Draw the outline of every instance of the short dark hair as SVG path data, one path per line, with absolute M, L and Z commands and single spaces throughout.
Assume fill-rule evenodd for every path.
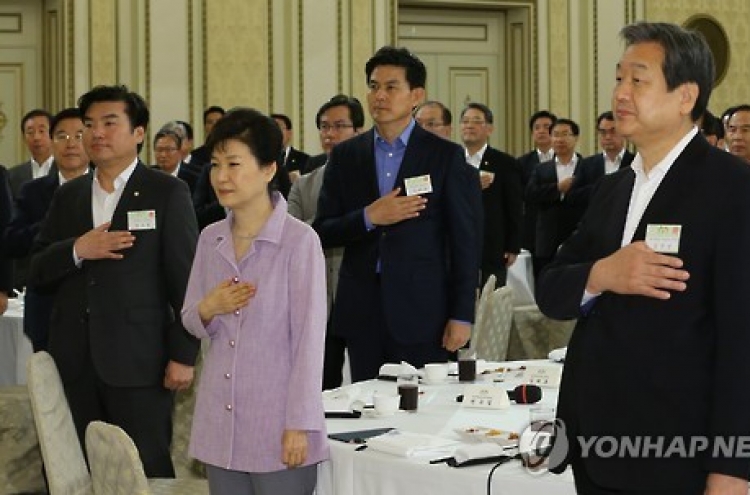
M 719 139 L 723 139 L 725 136 L 724 126 L 720 119 L 707 110 L 706 109 L 701 121 L 701 131 L 706 136 L 715 136 Z M 750 110 L 749 106 L 747 110 Z
M 541 110 L 536 112 L 530 117 L 529 124 L 529 130 L 532 131 L 536 121 L 542 118 L 547 118 L 551 120 L 553 126 L 557 120 L 557 116 L 554 114 L 546 110 Z
M 273 113 L 269 116 L 275 120 L 279 120 L 283 121 L 285 126 L 287 130 L 292 130 L 292 121 L 287 115 L 278 113 Z
M 163 128 L 157 132 L 154 138 L 153 142 L 155 147 L 157 141 L 161 138 L 165 138 L 166 137 L 174 139 L 178 148 L 181 148 L 182 144 L 182 139 L 180 135 L 174 131 Z
M 51 137 L 53 136 L 56 128 L 61 121 L 69 119 L 77 119 L 82 121 L 82 115 L 80 109 L 76 107 L 71 107 L 62 110 L 52 117 L 49 132 Z
M 348 108 L 350 118 L 355 129 L 361 129 L 364 125 L 364 120 L 365 120 L 363 107 L 357 98 L 352 97 L 342 94 L 338 94 L 333 97 L 322 105 L 319 109 L 316 115 L 316 127 L 320 129 L 320 119 L 325 112 L 332 108 L 340 106 L 345 106 Z
M 43 117 L 47 118 L 49 124 L 51 129 L 52 116 L 49 112 L 43 109 L 33 109 L 24 115 L 21 121 L 21 129 L 22 133 L 25 132 L 25 125 L 27 121 L 32 119 L 36 117 Z
M 405 48 L 399 48 L 391 46 L 383 46 L 367 61 L 365 68 L 366 76 L 366 81 L 369 85 L 371 75 L 376 67 L 384 65 L 390 65 L 404 68 L 406 73 L 406 79 L 409 85 L 410 89 L 419 88 L 424 88 L 426 81 L 426 68 L 423 62 L 415 55 Z
M 736 113 L 741 111 L 746 112 L 750 112 L 750 104 L 742 104 L 732 107 L 732 112 L 728 115 L 730 120 Z
M 602 113 L 597 117 L 596 125 L 597 129 L 603 120 L 614 121 L 615 119 L 612 111 L 606 111 Z
M 469 102 L 464 108 L 461 113 L 461 118 L 463 118 L 464 114 L 470 109 L 478 110 L 482 112 L 487 123 L 493 124 L 494 119 L 493 114 L 489 107 L 481 103 L 473 102 Z
M 580 128 L 578 124 L 571 119 L 563 118 L 558 118 L 554 123 L 551 129 L 558 125 L 567 125 L 571 128 L 572 134 L 579 137 L 580 132 Z
M 620 33 L 627 46 L 635 44 L 653 42 L 658 44 L 664 49 L 664 58 L 662 67 L 668 91 L 672 91 L 682 84 L 687 83 L 695 83 L 698 87 L 698 96 L 691 112 L 692 121 L 697 121 L 707 108 L 714 81 L 715 71 L 713 55 L 703 35 L 698 32 L 685 29 L 675 24 L 655 22 L 638 22 L 624 27 Z
M 115 102 L 119 101 L 125 103 L 125 111 L 129 119 L 131 126 L 131 130 L 141 126 L 145 131 L 148 125 L 150 113 L 147 105 L 145 101 L 139 94 L 132 92 L 124 85 L 115 85 L 109 86 L 103 85 L 99 85 L 80 96 L 77 102 L 81 112 L 82 117 L 85 117 L 88 110 L 92 104 L 102 102 Z
M 226 112 L 224 108 L 220 106 L 210 106 L 204 110 L 203 113 L 203 120 L 204 124 L 209 114 L 214 113 L 219 113 L 223 116 Z
M 414 115 L 419 112 L 420 109 L 426 107 L 438 107 L 441 111 L 441 118 L 444 125 L 452 125 L 452 114 L 450 110 L 442 103 L 436 100 L 427 100 L 417 106 L 414 112 Z
M 207 138 L 206 147 L 212 152 L 223 147 L 228 140 L 238 140 L 247 146 L 258 162 L 260 168 L 264 168 L 275 164 L 278 157 L 282 150 L 282 142 L 283 138 L 281 130 L 274 119 L 254 109 L 242 107 L 235 107 L 227 112 L 216 124 Z M 269 193 L 277 188 L 276 178 L 268 183 Z
M 193 127 L 188 122 L 180 120 L 175 121 L 184 127 L 185 132 L 185 136 L 187 140 L 193 140 L 194 136 L 193 131 Z

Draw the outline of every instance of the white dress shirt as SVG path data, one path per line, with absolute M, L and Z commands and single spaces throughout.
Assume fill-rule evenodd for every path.
M 625 150 L 624 148 L 616 155 L 614 160 L 610 160 L 610 159 L 606 152 L 602 152 L 604 160 L 605 170 L 606 175 L 613 173 L 619 170 L 622 159 L 624 155 Z
M 480 168 L 483 155 L 488 147 L 488 143 L 484 143 L 486 144 L 480 148 L 477 152 L 473 154 L 469 154 L 469 150 L 465 148 L 465 156 L 467 163 L 468 163 L 478 169 Z
M 40 164 L 33 157 L 30 159 L 32 174 L 33 178 L 35 179 L 46 176 L 49 172 L 51 168 L 52 163 L 54 159 L 53 154 L 50 157 Z

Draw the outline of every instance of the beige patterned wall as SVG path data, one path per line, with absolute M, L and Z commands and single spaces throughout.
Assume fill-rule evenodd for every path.
M 723 81 L 715 88 L 708 107 L 714 114 L 719 115 L 729 106 L 750 102 L 750 91 L 747 86 L 750 79 L 750 58 L 747 51 L 750 46 L 750 3 L 745 0 L 672 0 L 668 2 L 645 2 L 645 18 L 650 21 L 662 21 L 683 24 L 692 17 L 698 14 L 708 14 L 722 25 L 728 37 L 730 46 L 729 68 Z
M 117 82 L 117 49 L 116 42 L 117 38 L 116 5 L 116 0 L 89 0 L 89 12 L 90 32 L 89 49 L 90 71 L 90 82 L 92 86 L 100 84 L 112 84 Z
M 569 0 L 549 0 L 548 4 L 549 14 L 548 20 L 549 46 L 549 69 L 548 76 L 550 80 L 550 110 L 560 116 L 570 115 L 570 100 L 569 96 L 570 86 L 570 64 L 569 51 L 570 47 L 569 26 Z
M 206 101 L 220 102 L 226 107 L 241 105 L 265 109 L 268 105 L 269 84 L 267 75 L 269 70 L 268 23 L 268 6 L 266 1 L 230 0 L 204 1 L 206 37 L 205 56 L 208 62 L 206 70 Z

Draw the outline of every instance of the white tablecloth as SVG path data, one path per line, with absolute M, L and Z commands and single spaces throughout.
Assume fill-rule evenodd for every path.
M 513 291 L 514 301 L 514 306 L 523 306 L 535 304 L 534 293 L 534 281 L 532 261 L 532 257 L 528 251 L 523 249 L 512 266 L 508 269 L 507 284 Z
M 23 332 L 23 305 L 17 299 L 10 299 L 8 311 L 0 317 L 0 386 L 22 385 L 26 383 L 26 361 L 33 352 L 31 343 Z
M 443 463 L 432 465 L 427 461 L 435 457 L 405 458 L 369 450 L 355 451 L 357 446 L 330 440 L 331 459 L 320 466 L 316 495 L 407 495 L 426 493 L 433 495 L 486 495 L 487 477 L 493 465 L 489 464 L 463 468 L 452 468 Z M 327 421 L 329 433 L 342 432 L 385 427 L 396 427 L 410 432 L 434 434 L 451 439 L 460 439 L 453 429 L 475 426 L 482 426 L 521 432 L 528 424 L 530 406 L 513 404 L 509 409 L 499 411 L 463 408 L 454 399 L 463 392 L 464 385 L 457 382 L 455 378 L 449 378 L 448 384 L 437 386 L 421 385 L 420 403 L 416 413 L 399 412 L 389 417 L 364 417 L 357 419 L 336 419 Z M 493 475 L 492 495 L 510 494 L 517 495 L 531 494 L 572 495 L 575 491 L 570 469 L 561 475 L 529 473 L 517 459 L 498 468 Z M 366 396 L 373 391 L 396 392 L 396 383 L 375 380 L 352 385 L 360 388 L 360 396 Z M 556 405 L 557 389 L 544 389 L 542 403 Z M 510 391 L 518 382 L 512 380 L 499 385 Z

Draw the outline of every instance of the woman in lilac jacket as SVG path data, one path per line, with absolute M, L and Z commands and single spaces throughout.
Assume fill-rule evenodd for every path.
M 205 228 L 200 236 L 182 313 L 183 324 L 192 334 L 210 341 L 200 379 L 189 453 L 206 464 L 211 494 L 312 494 L 316 483 L 317 463 L 329 458 L 320 385 L 321 381 L 326 314 L 325 265 L 318 237 L 310 227 L 288 215 L 285 199 L 272 188 L 276 160 L 281 148 L 281 132 L 273 120 L 252 109 L 235 109 L 217 122 L 206 144 L 212 152 L 211 182 L 221 204 L 230 211 L 227 218 Z

